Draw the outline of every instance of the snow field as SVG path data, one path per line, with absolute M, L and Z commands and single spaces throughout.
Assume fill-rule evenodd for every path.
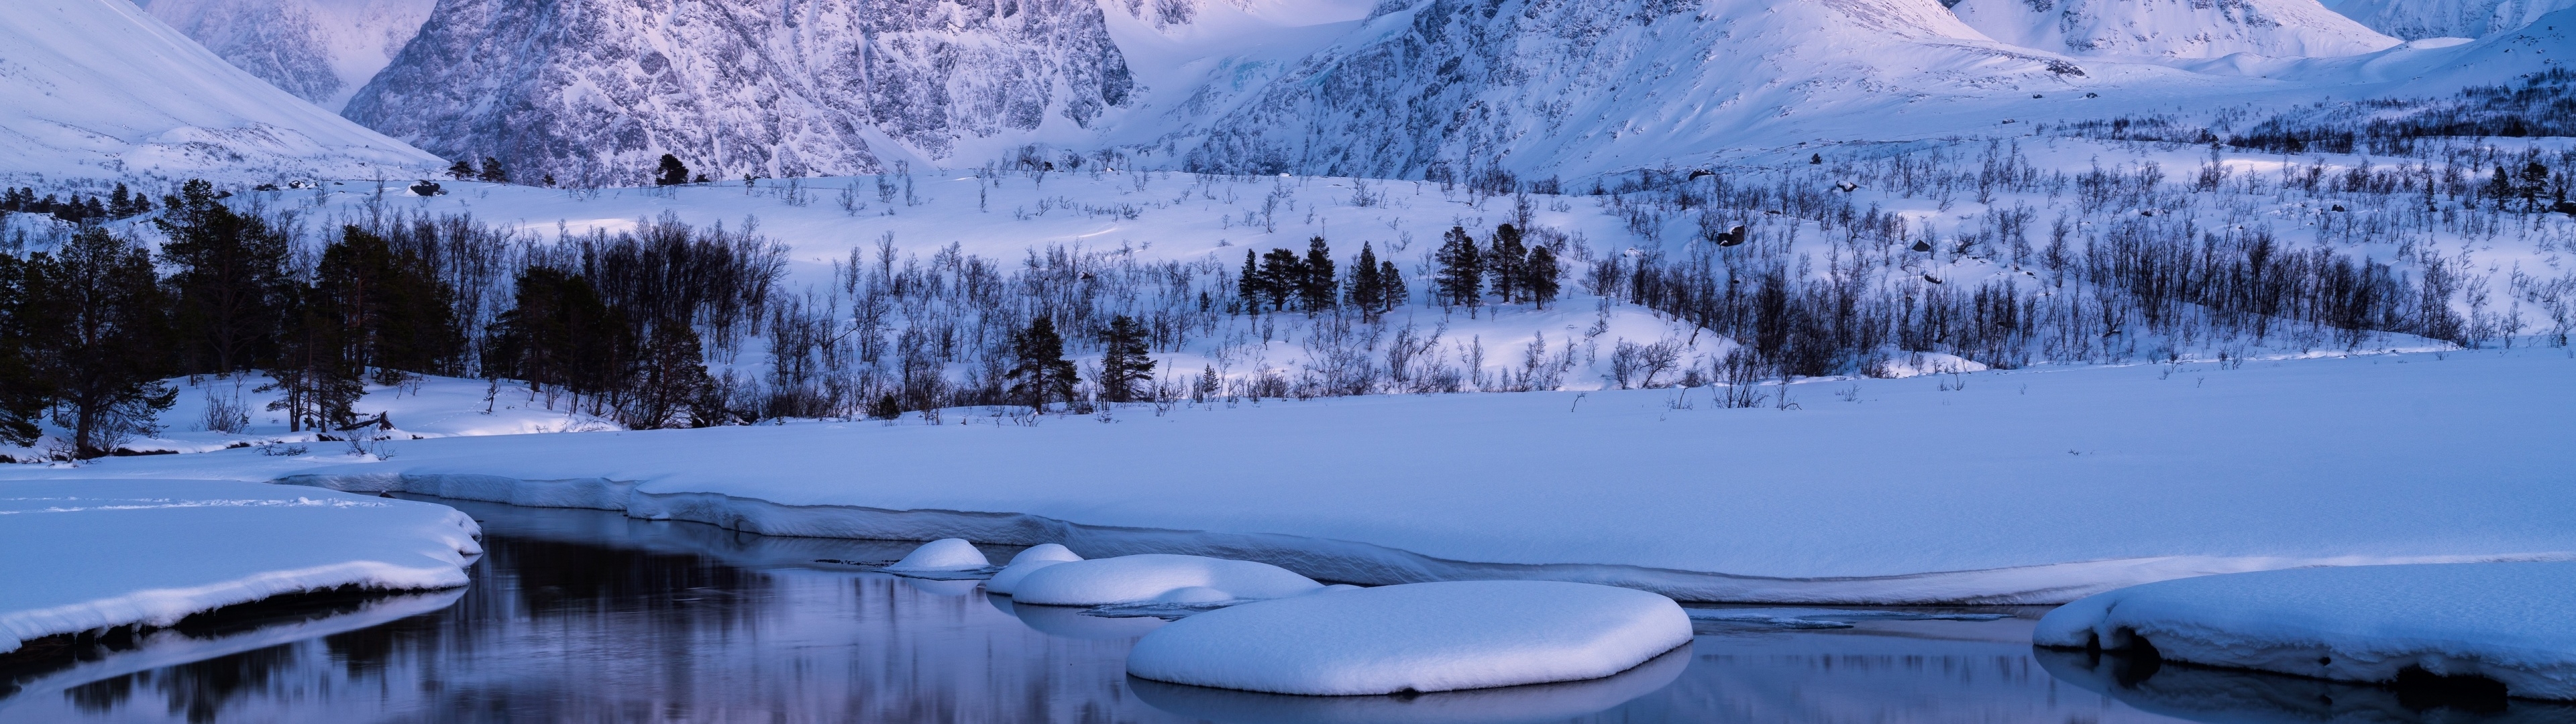
M 1044 543 L 1024 550 L 1014 555 L 1010 563 L 984 582 L 984 590 L 994 593 L 1007 595 L 1013 593 L 1019 583 L 1031 573 L 1049 566 L 1084 559 L 1058 543 Z
M 2164 659 L 2345 681 L 2392 682 L 2408 667 L 2443 676 L 2479 675 L 2504 684 L 2510 697 L 2576 701 L 2576 601 L 2576 562 L 2523 562 L 2311 568 L 2191 578 L 2141 585 L 2086 597 L 2050 612 L 2033 632 L 2034 642 L 2042 646 L 2124 649 L 2144 644 Z
M 232 481 L 82 479 L 0 482 L 0 567 L 0 638 L 0 652 L 14 650 L 26 639 L 137 624 L 166 627 L 191 614 L 283 594 L 347 587 L 382 589 L 439 589 L 466 585 L 466 559 L 481 553 L 478 527 L 467 515 L 441 505 Z
M 1278 566 L 1258 562 L 1176 554 L 1142 554 L 1055 563 L 1030 572 L 1012 586 L 1013 603 L 1067 606 L 1099 606 L 1147 603 L 1203 604 L 1237 600 L 1258 600 L 1295 596 L 1320 590 L 1322 584 Z
M 1128 655 L 1129 674 L 1154 681 L 1285 694 L 1318 695 L 1367 695 L 1486 688 L 1600 678 L 1616 674 L 1692 641 L 1691 623 L 1680 607 L 1663 596 L 1624 588 L 1549 581 L 1464 581 L 1398 585 L 1248 603 L 1184 618 L 1145 635 Z

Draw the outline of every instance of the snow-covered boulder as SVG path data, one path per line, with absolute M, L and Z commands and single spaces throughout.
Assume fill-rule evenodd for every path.
M 1024 550 L 1015 555 L 1003 569 L 992 576 L 984 585 L 987 592 L 1010 595 L 1016 588 L 1020 581 L 1037 570 L 1062 563 L 1084 560 L 1064 546 L 1056 543 L 1045 543 Z
M 348 586 L 388 590 L 441 589 L 467 585 L 467 557 L 480 554 L 479 527 L 465 514 L 441 505 L 304 488 L 232 481 L 162 480 L 0 481 L 0 593 L 0 653 L 16 649 L 25 639 L 135 624 L 168 626 L 193 613 L 280 595 Z
M 1059 563 L 1028 574 L 1015 586 L 1014 601 L 1023 604 L 1086 606 L 1163 602 L 1163 597 L 1181 589 L 1203 588 L 1225 593 L 1232 600 L 1255 600 L 1288 597 L 1317 591 L 1324 586 L 1312 579 L 1270 564 L 1199 556 L 1164 554 L 1144 554 Z M 1204 592 L 1192 592 L 1191 598 L 1205 598 Z
M 1128 673 L 1149 680 L 1231 689 L 1302 695 L 1360 695 L 1446 691 L 1594 679 L 1623 672 L 1691 641 L 1691 622 L 1677 603 L 1657 594 L 1610 586 L 1552 581 L 1473 581 L 1407 584 L 1246 604 L 1185 618 L 1146 635 L 1129 654 Z
M 883 569 L 893 573 L 971 571 L 991 567 L 988 559 L 967 540 L 956 538 L 948 538 L 929 542 L 918 547 L 900 560 Z
M 2053 647 L 2150 648 L 2163 659 L 2349 681 L 2392 682 L 2410 667 L 2441 676 L 2483 676 L 2503 684 L 2511 697 L 2576 700 L 2576 589 L 2576 561 L 2368 566 L 2295 569 L 2189 578 L 2127 587 L 2079 600 L 2048 613 L 2033 632 L 2034 643 Z

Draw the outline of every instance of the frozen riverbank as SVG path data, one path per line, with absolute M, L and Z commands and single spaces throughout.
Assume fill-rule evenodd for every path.
M 1089 417 L 1046 417 L 1027 427 L 992 417 L 938 426 L 861 422 L 404 441 L 395 458 L 262 457 L 246 451 L 111 460 L 80 471 L 0 469 L 0 475 L 67 474 L 275 479 L 327 487 L 623 511 L 634 517 L 700 521 L 766 534 L 925 540 L 951 536 L 1016 546 L 1061 541 L 1087 557 L 1163 551 L 1265 561 L 1320 579 L 1372 583 L 1478 578 L 1550 578 L 1646 588 L 1687 600 L 1798 602 L 2061 602 L 2122 586 L 2186 576 L 2315 565 L 2571 558 L 2576 536 L 2563 522 L 2576 508 L 2576 450 L 2564 445 L 2576 396 L 2576 365 L 2560 349 L 2046 370 L 1792 385 L 1797 410 L 1713 409 L 1704 390 L 1368 397 L 1179 410 L 1121 409 L 1108 424 Z

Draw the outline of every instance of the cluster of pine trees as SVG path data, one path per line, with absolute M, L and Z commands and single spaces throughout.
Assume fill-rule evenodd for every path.
M 0 218 L 10 213 L 44 214 L 72 224 L 89 223 L 130 217 L 151 211 L 154 205 L 147 195 L 132 193 L 124 183 L 118 183 L 107 197 L 74 195 L 59 199 L 53 193 L 38 197 L 32 187 L 0 189 Z
M 229 207 L 209 183 L 190 180 L 152 223 L 167 237 L 157 257 L 140 243 L 95 224 L 83 225 L 57 250 L 0 256 L 0 441 L 26 446 L 39 439 L 46 420 L 64 429 L 66 453 L 80 458 L 112 454 L 125 439 L 156 433 L 155 416 L 175 401 L 161 380 L 172 376 L 264 372 L 274 411 L 294 430 L 346 431 L 365 423 L 355 406 L 370 384 L 395 385 L 419 375 L 483 375 L 527 380 L 539 391 L 637 428 L 736 422 L 704 367 L 700 326 L 730 335 L 753 322 L 783 264 L 783 249 L 747 236 L 695 232 L 670 220 L 642 225 L 641 234 L 569 238 L 551 246 L 521 246 L 466 219 L 342 225 L 316 249 L 300 247 L 292 220 Z M 493 279 L 507 279 L 507 290 L 482 289 Z M 505 302 L 496 312 L 484 311 L 488 296 Z
M 1480 248 L 1464 228 L 1455 226 L 1444 235 L 1443 244 L 1433 253 L 1438 272 L 1432 285 L 1444 305 L 1468 306 L 1472 312 L 1490 293 L 1502 303 L 1532 303 L 1542 309 L 1560 295 L 1562 269 L 1555 250 L 1546 245 L 1526 244 L 1522 230 L 1507 222 L 1496 227 L 1488 245 Z
M 1337 274 L 1336 263 L 1326 239 L 1312 236 L 1303 257 L 1288 248 L 1274 249 L 1262 255 L 1248 249 L 1237 283 L 1241 311 L 1252 314 L 1290 310 L 1302 311 L 1311 316 L 1331 311 L 1344 304 L 1370 319 L 1406 302 L 1410 295 L 1395 263 L 1379 259 L 1367 242 L 1353 262 L 1346 282 Z

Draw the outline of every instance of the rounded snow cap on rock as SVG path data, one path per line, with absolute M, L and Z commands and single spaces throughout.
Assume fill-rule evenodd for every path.
M 1138 699 L 1155 708 L 1189 718 L 1236 724 L 1308 724 L 1329 723 L 1408 724 L 1497 724 L 1527 722 L 1567 722 L 1603 712 L 1670 686 L 1690 664 L 1690 650 L 1683 646 L 1611 677 L 1578 681 L 1393 696 L 1310 696 L 1277 694 L 1173 684 L 1131 677 L 1127 683 Z
M 1008 565 L 985 582 L 984 587 L 987 592 L 1009 595 L 1014 592 L 1018 584 L 1030 574 L 1045 567 L 1083 559 L 1060 544 L 1046 543 L 1023 550 L 1014 556 Z
M 1196 615 L 1160 628 L 1140 639 L 1128 657 L 1128 674 L 1150 680 L 1239 690 L 1308 695 L 1366 695 L 1459 690 L 1593 679 L 1614 675 L 1691 642 L 1689 617 L 1669 598 L 1644 591 L 1580 583 L 1540 581 L 1473 581 L 1397 585 L 1252 603 Z
M 968 541 L 956 537 L 934 541 L 921 545 L 902 559 L 883 570 L 896 572 L 917 571 L 931 572 L 938 571 L 962 571 L 986 568 L 990 565 L 985 556 Z
M 1319 590 L 1323 584 L 1277 566 L 1256 562 L 1172 554 L 1145 554 L 1057 563 L 1038 569 L 1019 580 L 1012 594 L 1017 604 L 1088 606 L 1151 602 L 1176 589 L 1202 587 L 1228 594 L 1228 600 L 1243 599 L 1257 600 L 1294 596 Z

